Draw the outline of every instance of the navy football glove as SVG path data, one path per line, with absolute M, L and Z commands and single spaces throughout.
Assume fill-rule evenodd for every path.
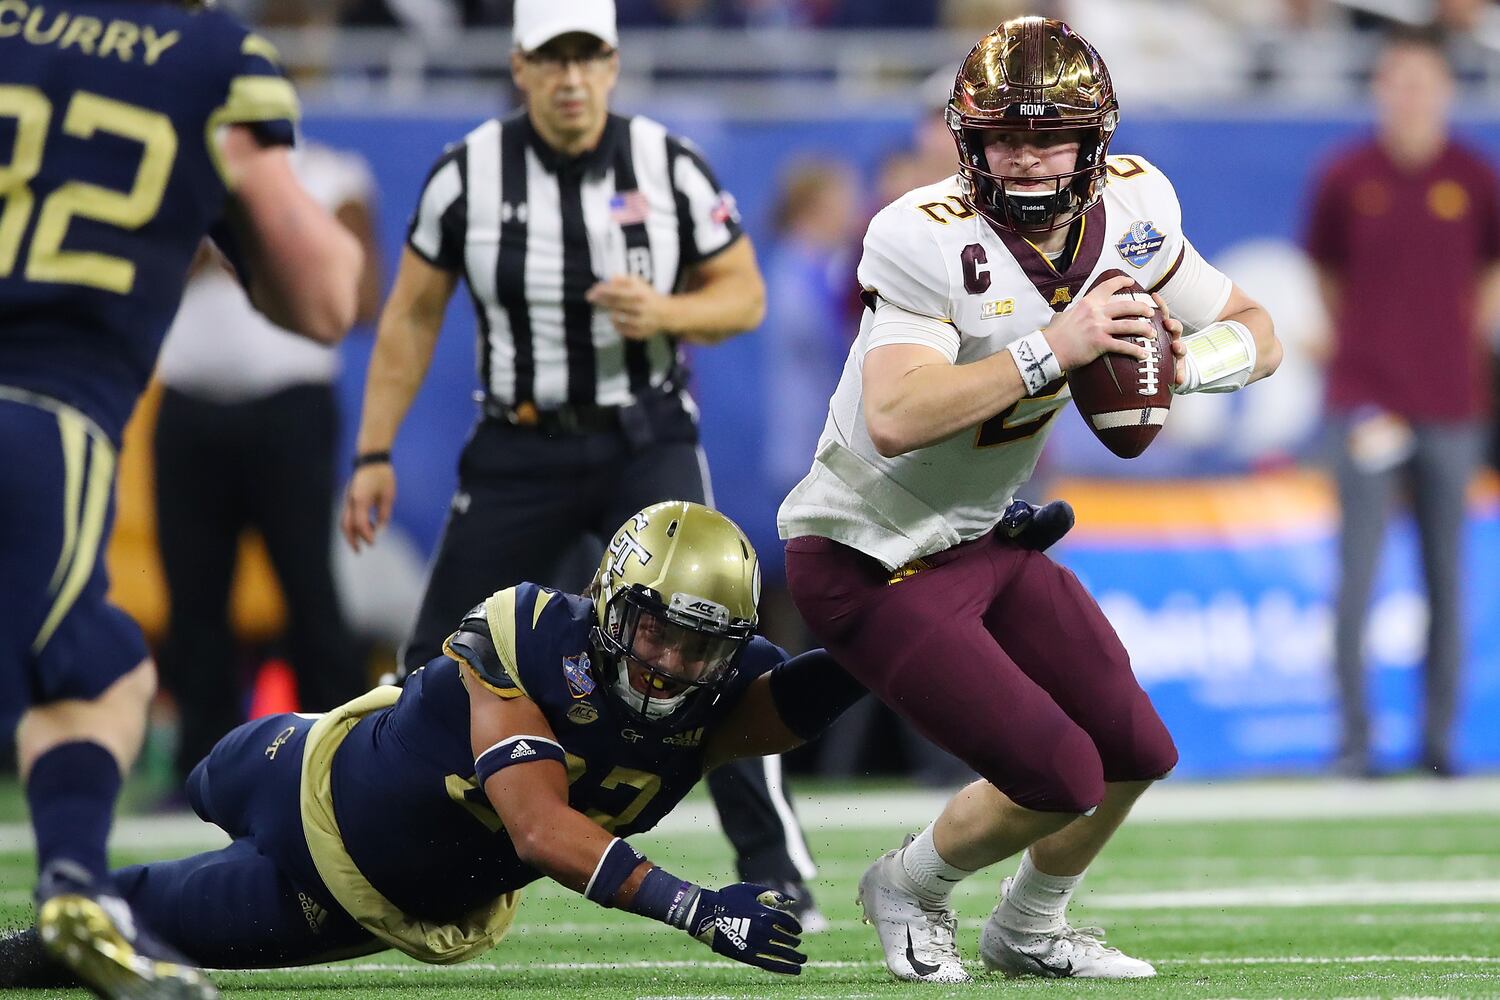
M 1007 508 L 1000 522 L 1001 531 L 1023 548 L 1038 551 L 1044 551 L 1063 537 L 1074 526 L 1075 518 L 1073 510 L 1065 500 L 1057 500 L 1039 507 L 1018 499 L 1013 501 Z
M 801 928 L 799 921 L 787 911 L 793 902 L 790 897 L 764 886 L 750 883 L 736 883 L 717 891 L 703 889 L 685 931 L 720 955 L 773 972 L 797 975 L 807 958 L 799 951 Z

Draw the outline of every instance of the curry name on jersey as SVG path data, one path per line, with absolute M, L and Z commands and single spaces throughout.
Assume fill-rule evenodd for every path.
M 620 837 L 653 828 L 702 777 L 704 738 L 735 704 L 748 683 L 786 657 L 777 647 L 757 637 L 742 654 L 734 680 L 713 709 L 687 731 L 645 727 L 624 716 L 605 695 L 589 637 L 595 610 L 589 600 L 526 584 L 494 594 L 484 605 L 486 622 L 466 621 L 464 629 L 488 628 L 496 655 L 494 662 L 472 663 L 483 685 L 466 691 L 457 661 L 443 655 L 412 675 L 394 706 L 367 716 L 348 735 L 333 758 L 330 790 L 347 852 L 371 884 L 406 915 L 425 920 L 445 922 L 542 876 L 522 862 L 475 776 L 469 726 L 469 697 L 529 697 L 542 711 L 567 755 L 570 805 Z
M 221 125 L 248 124 L 266 144 L 291 144 L 297 111 L 296 93 L 280 71 L 272 45 L 219 11 L 190 11 L 174 4 L 101 0 L 0 0 L 0 314 L 0 386 L 46 396 L 82 411 L 116 442 L 147 379 L 179 300 L 192 256 L 204 234 L 222 218 L 227 188 L 216 146 Z
M 1029 479 L 1056 417 L 1070 396 L 1062 378 L 975 427 L 893 459 L 878 455 L 863 420 L 861 373 L 864 356 L 871 347 L 874 307 L 880 300 L 947 325 L 941 342 L 915 341 L 941 350 L 952 364 L 971 363 L 1005 349 L 1008 344 L 1045 326 L 1084 292 L 1098 272 L 1120 268 L 1149 290 L 1160 290 L 1170 280 L 1185 251 L 1178 200 L 1168 179 L 1136 155 L 1110 157 L 1104 197 L 1071 227 L 1071 260 L 1059 267 L 1022 236 L 998 230 L 965 204 L 955 177 L 912 191 L 880 211 L 868 229 L 858 275 L 868 305 L 830 406 L 812 469 L 784 501 L 777 520 L 782 538 L 820 534 L 873 556 L 890 569 L 980 536 L 994 527 L 1019 486 Z

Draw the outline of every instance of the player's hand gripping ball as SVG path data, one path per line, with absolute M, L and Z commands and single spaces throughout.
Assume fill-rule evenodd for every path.
M 1172 399 L 1171 387 L 1175 364 L 1170 335 L 1164 324 L 1162 313 L 1145 290 L 1133 283 L 1114 294 L 1131 296 L 1152 307 L 1149 332 L 1133 338 L 1149 351 L 1144 360 L 1112 352 L 1104 354 L 1088 364 L 1069 372 L 1067 377 L 1076 406 L 1099 440 L 1117 456 L 1131 459 L 1144 452 L 1164 424 Z M 1103 271 L 1089 287 L 1125 273 L 1116 268 Z

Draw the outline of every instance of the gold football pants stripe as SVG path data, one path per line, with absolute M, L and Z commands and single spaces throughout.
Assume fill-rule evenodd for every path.
M 52 606 L 32 646 L 33 655 L 42 651 L 81 592 L 93 570 L 101 545 L 115 470 L 115 450 L 102 435 L 90 434 L 91 423 L 80 414 L 67 409 L 57 412 L 65 469 L 64 542 L 51 587 L 55 594 Z

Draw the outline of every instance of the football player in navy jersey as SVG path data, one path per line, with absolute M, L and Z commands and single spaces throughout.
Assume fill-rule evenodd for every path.
M 197 248 L 210 229 L 235 261 L 256 305 L 279 324 L 326 343 L 336 341 L 353 321 L 361 253 L 357 243 L 297 184 L 287 160 L 298 105 L 270 44 L 223 14 L 190 4 L 133 0 L 5 0 L 0 6 L 0 607 L 0 704 L 21 710 L 17 753 L 37 843 L 39 935 L 80 978 L 103 996 L 213 997 L 213 986 L 162 948 L 116 896 L 108 880 L 105 846 L 121 778 L 138 751 L 156 675 L 137 625 L 108 602 L 103 553 L 112 516 L 115 460 L 123 427 L 147 380 Z
M 255 720 L 231 732 L 192 772 L 186 790 L 197 813 L 233 837 L 229 847 L 183 859 L 126 868 L 113 873 L 121 894 L 170 945 L 206 967 L 235 968 L 307 964 L 395 949 L 433 964 L 462 961 L 492 948 L 508 932 L 526 884 L 547 876 L 601 905 L 629 910 L 684 930 L 722 956 L 775 972 L 797 974 L 805 960 L 789 898 L 764 886 L 740 883 L 712 891 L 647 862 L 624 838 L 655 826 L 709 769 L 733 758 L 782 752 L 814 737 L 865 691 L 821 650 L 792 657 L 754 633 L 760 582 L 757 558 L 746 536 L 725 516 L 688 501 L 646 507 L 615 533 L 586 597 L 524 584 L 498 592 L 470 612 L 445 643 L 445 653 L 411 675 L 403 688 L 381 687 L 323 716 L 284 714 Z M 29 932 L 0 940 L 0 987 L 62 983 Z

